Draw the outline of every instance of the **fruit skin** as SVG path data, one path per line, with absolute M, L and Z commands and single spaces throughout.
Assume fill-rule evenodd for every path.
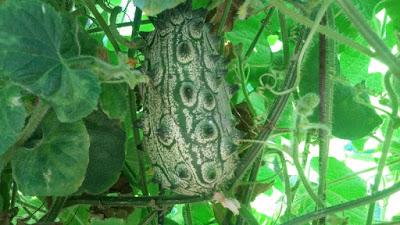
M 183 4 L 173 9 L 165 11 L 154 18 L 156 28 L 153 32 L 142 34 L 146 44 L 143 53 L 145 57 L 144 72 L 150 76 L 150 81 L 145 89 L 144 104 L 144 131 L 143 146 L 148 153 L 153 165 L 156 180 L 161 183 L 162 188 L 168 188 L 179 194 L 188 195 L 198 195 L 209 194 L 225 189 L 233 178 L 234 172 L 238 162 L 238 154 L 236 150 L 236 144 L 240 134 L 234 127 L 234 120 L 231 112 L 229 100 L 229 89 L 224 79 L 227 69 L 226 63 L 217 48 L 219 41 L 215 36 L 210 33 L 208 25 L 204 21 L 206 10 L 192 10 L 190 4 Z

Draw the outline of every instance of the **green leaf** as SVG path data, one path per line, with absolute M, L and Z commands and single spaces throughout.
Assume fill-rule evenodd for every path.
M 368 95 L 358 93 L 355 88 L 347 84 L 343 81 L 339 81 L 339 78 L 334 82 L 333 111 L 332 134 L 337 137 L 351 140 L 361 138 L 371 133 L 382 123 L 382 119 L 378 116 L 372 107 L 369 102 Z M 300 85 L 300 92 L 302 96 L 308 93 L 319 93 L 319 81 L 319 73 L 318 64 L 319 66 L 318 46 L 314 45 L 310 50 L 304 63 L 303 62 L 302 75 Z M 309 120 L 314 123 L 318 123 L 318 110 L 316 110 Z M 361 91 L 365 91 L 366 87 L 360 87 Z M 347 58 L 348 62 L 357 59 Z M 361 66 L 358 70 L 364 70 Z M 343 63 L 342 59 L 339 63 Z M 338 73 L 336 77 L 340 77 Z M 339 73 L 339 68 L 336 72 Z M 367 66 L 365 63 L 363 67 Z
M 21 101 L 20 89 L 16 86 L 9 84 L 0 84 L 0 135 L 0 156 L 12 145 L 16 142 L 19 135 L 21 131 L 24 126 L 25 121 L 26 113 L 25 109 Z
M 173 8 L 181 3 L 185 2 L 187 0 L 149 0 L 134 0 L 134 2 L 135 6 L 139 7 L 147 16 L 154 16 L 160 13 L 165 10 L 172 8 Z
M 242 42 L 243 46 L 243 53 L 245 53 L 250 46 L 251 43 L 256 35 L 260 25 L 260 21 L 266 16 L 260 13 L 259 15 L 251 17 L 245 20 L 240 20 L 235 22 L 234 26 L 231 32 L 226 32 L 226 38 L 234 44 L 236 45 Z M 268 38 L 268 31 L 264 30 L 260 38 L 255 46 L 255 48 L 251 55 L 247 61 L 250 66 L 256 66 L 267 67 L 269 62 L 271 61 L 270 52 L 268 41 L 267 36 Z M 264 72 L 266 70 L 261 70 Z
M 125 138 L 125 133 L 118 127 L 118 123 L 107 118 L 106 115 L 98 111 L 94 112 L 85 121 L 86 126 L 90 137 L 89 162 L 85 178 L 80 189 L 91 194 L 99 194 L 109 189 L 118 179 L 124 162 L 125 152 L 124 146 Z
M 128 89 L 126 84 L 102 84 L 102 92 L 100 96 L 100 105 L 104 113 L 106 113 L 109 118 L 115 119 L 124 120 L 125 117 L 129 108 L 128 99 Z
M 65 37 L 72 36 L 63 33 L 64 29 L 60 15 L 50 6 L 39 1 L 15 0 L 17 1 L 8 1 L 0 7 L 0 67 L 9 74 L 10 79 L 25 89 L 45 99 L 55 110 L 60 121 L 65 122 L 71 122 L 76 121 L 86 116 L 97 107 L 97 99 L 100 93 L 100 87 L 96 77 L 92 72 L 84 70 L 77 70 L 70 68 L 65 58 L 62 56 L 61 47 L 66 42 Z M 72 54 L 68 51 L 68 57 Z
M 83 181 L 89 161 L 89 136 L 82 121 L 71 123 L 60 123 L 57 119 L 54 113 L 49 113 L 43 121 L 40 128 L 43 138 L 37 141 L 33 147 L 21 147 L 15 154 L 11 162 L 14 178 L 20 190 L 26 195 L 47 196 L 65 196 L 74 193 L 79 187 Z
M 355 92 L 354 88 L 344 85 L 340 83 L 336 83 L 335 87 L 334 96 L 333 119 L 332 130 L 332 134 L 337 137 L 344 139 L 349 139 L 351 140 L 361 138 L 371 133 L 382 123 L 382 119 L 378 116 L 373 108 L 366 105 L 360 103 L 363 99 L 355 100 L 359 98 Z
M 193 203 L 192 205 L 191 203 L 192 217 L 193 225 L 208 224 L 211 222 L 214 217 L 214 215 L 210 204 L 208 203 Z

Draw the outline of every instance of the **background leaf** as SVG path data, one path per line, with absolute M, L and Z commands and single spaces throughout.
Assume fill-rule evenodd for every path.
M 84 125 L 81 121 L 73 123 L 59 123 L 54 113 L 49 113 L 42 122 L 41 127 L 43 138 L 35 141 L 32 148 L 27 147 L 19 148 L 12 160 L 12 168 L 14 178 L 20 190 L 26 195 L 49 196 L 63 196 L 71 194 L 77 190 L 83 181 L 89 161 L 89 137 Z
M 124 141 L 125 143 L 125 134 L 115 121 L 108 119 L 106 115 L 98 111 L 94 112 L 85 121 L 86 126 L 90 137 L 89 163 L 85 177 L 85 179 L 80 189 L 91 194 L 99 194 L 109 189 L 118 179 L 124 162 L 125 156 Z

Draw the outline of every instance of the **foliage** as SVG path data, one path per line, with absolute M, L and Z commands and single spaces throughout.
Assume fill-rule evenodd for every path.
M 207 23 L 211 31 L 222 36 L 225 41 L 220 51 L 229 63 L 226 79 L 231 85 L 231 106 L 243 136 L 237 148 L 241 162 L 236 171 L 237 180 L 230 189 L 225 191 L 223 202 L 213 201 L 210 196 L 178 196 L 167 190 L 161 190 L 153 180 L 154 171 L 142 145 L 142 115 L 143 87 L 150 79 L 141 71 L 145 62 L 141 50 L 143 42 L 139 33 L 153 30 L 158 14 L 180 4 L 186 0 L 0 0 L 0 224 L 51 224 L 55 221 L 69 225 L 96 224 L 156 224 L 157 218 L 167 224 L 320 224 L 369 224 L 383 222 L 399 223 L 400 211 L 398 195 L 391 195 L 399 190 L 400 137 L 398 116 L 400 67 L 397 53 L 400 46 L 400 7 L 396 0 L 285 1 L 281 0 L 192 0 L 193 6 L 207 8 Z M 222 205 L 234 204 L 232 199 L 236 199 L 242 204 L 238 215 L 234 215 Z

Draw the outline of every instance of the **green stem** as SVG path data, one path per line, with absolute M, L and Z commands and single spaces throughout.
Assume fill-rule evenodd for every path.
M 375 177 L 374 183 L 371 189 L 371 193 L 378 191 L 381 180 L 382 179 L 383 171 L 386 165 L 387 156 L 388 156 L 393 135 L 395 128 L 395 124 L 397 120 L 398 106 L 398 101 L 397 96 L 394 91 L 392 86 L 391 79 L 392 73 L 387 73 L 384 78 L 384 84 L 389 96 L 392 106 L 392 112 L 387 130 L 386 131 L 384 142 L 383 141 L 382 153 L 378 164 L 377 173 Z M 375 202 L 372 202 L 369 206 L 366 223 L 366 225 L 371 225 L 373 220 L 373 216 L 375 207 Z
M 114 37 L 109 27 L 106 22 L 97 9 L 95 5 L 92 0 L 82 0 L 84 3 L 89 9 L 97 20 L 99 24 L 102 28 L 105 34 L 111 43 L 117 53 L 118 51 L 119 53 L 120 49 L 117 41 Z
M 271 8 L 267 13 L 266 17 L 262 20 L 261 24 L 256 34 L 244 56 L 243 61 L 246 61 L 250 56 L 252 54 L 255 47 L 260 37 L 266 26 L 269 22 L 271 17 L 272 17 L 274 10 L 274 8 Z
M 292 145 L 292 156 L 293 162 L 295 166 L 301 181 L 307 192 L 316 204 L 318 208 L 323 208 L 325 204 L 324 203 L 312 189 L 311 185 L 308 181 L 301 164 L 299 160 L 298 150 L 300 135 L 299 128 L 300 118 L 296 118 L 296 125 L 295 132 L 293 136 Z
M 143 220 L 143 221 L 140 222 L 139 225 L 145 225 L 150 224 L 153 220 L 154 222 L 154 220 L 157 215 L 157 211 L 153 211 L 147 215 Z
M 350 0 L 336 0 L 338 4 L 346 14 L 355 27 L 365 39 L 372 47 L 375 51 L 377 55 L 377 58 L 387 65 L 392 73 L 398 77 L 400 77 L 400 61 L 392 54 L 390 50 L 374 31 L 371 29 L 357 8 L 356 9 Z
M 276 99 L 271 107 L 271 110 L 267 117 L 267 121 L 264 125 L 263 129 L 260 133 L 251 147 L 243 156 L 238 166 L 235 171 L 235 175 L 236 179 L 232 185 L 231 190 L 234 190 L 240 182 L 247 170 L 254 161 L 259 154 L 261 150 L 264 146 L 268 138 L 274 129 L 277 122 L 285 107 L 289 97 L 290 93 L 285 94 L 281 95 Z M 289 66 L 286 76 L 283 89 L 284 90 L 292 89 L 295 83 L 296 79 L 296 73 L 297 61 L 298 60 L 294 59 Z M 304 32 L 301 36 L 297 42 L 296 46 L 295 53 L 298 53 L 303 46 L 304 37 L 306 32 Z
M 144 208 L 148 207 L 152 207 L 157 209 L 162 206 L 170 206 L 176 204 L 181 204 L 192 203 L 196 202 L 209 201 L 212 196 L 185 196 L 178 195 L 174 196 L 154 196 L 132 197 L 123 197 L 101 196 L 73 196 L 68 199 L 63 207 L 67 207 L 78 204 L 87 204 L 92 205 L 99 206 L 130 207 Z
M 283 45 L 283 65 L 285 69 L 289 63 L 290 58 L 289 39 L 288 30 L 286 21 L 285 17 L 282 13 L 278 12 L 280 28 L 281 30 L 281 37 Z
M 248 180 L 249 184 L 245 187 L 240 203 L 244 205 L 248 205 L 250 203 L 253 192 L 255 187 L 255 183 L 257 176 L 259 170 L 261 165 L 262 159 L 262 153 L 263 151 L 261 150 L 260 156 L 257 158 L 250 172 L 249 178 Z M 236 223 L 238 225 L 244 225 L 246 220 L 242 217 L 239 217 Z
M 134 22 L 123 22 L 121 23 L 116 23 L 115 26 L 116 28 L 120 28 L 124 27 L 133 26 L 134 24 Z M 89 29 L 86 31 L 89 33 L 95 33 L 103 31 L 104 30 L 100 27 L 97 27 Z M 151 24 L 150 20 L 143 20 L 141 24 Z
M 250 99 L 249 94 L 247 88 L 247 80 L 245 76 L 243 65 L 244 61 L 242 57 L 242 53 L 241 51 L 237 51 L 236 53 L 237 57 L 237 61 L 238 71 L 242 88 L 243 93 L 251 114 L 251 119 L 252 117 L 253 121 L 256 115 L 256 112 L 254 108 Z
M 192 214 L 191 204 L 185 204 L 184 208 L 183 209 L 183 216 L 185 224 L 186 225 L 193 225 Z
M 115 39 L 115 40 L 121 44 L 128 46 L 131 49 L 135 49 L 139 47 L 138 45 L 133 39 L 130 41 L 126 39 L 122 36 L 119 33 L 117 29 L 116 22 L 118 14 L 122 11 L 122 8 L 118 6 L 113 8 L 110 14 L 110 18 L 109 19 L 110 23 L 109 28 L 112 35 Z
M 321 26 L 320 24 L 317 28 L 317 31 L 325 35 L 329 38 L 337 41 L 347 45 L 357 50 L 366 55 L 372 57 L 376 57 L 375 53 L 370 50 L 362 45 L 342 35 L 331 29 L 326 26 Z M 306 17 L 290 9 L 280 0 L 270 0 L 270 4 L 276 7 L 280 12 L 296 21 L 297 22 L 302 24 L 310 28 L 314 26 L 314 21 L 313 21 Z
M 286 222 L 280 225 L 300 225 L 305 224 L 310 221 L 325 217 L 328 215 L 362 206 L 389 196 L 399 191 L 400 191 L 400 182 L 399 182 L 388 188 L 370 195 L 368 196 L 351 201 L 322 209 L 309 213 Z
M 221 21 L 218 28 L 217 33 L 218 36 L 221 36 L 224 30 L 225 24 L 227 20 L 230 9 L 232 4 L 232 0 L 227 0 L 223 13 L 221 20 Z
M 147 181 L 143 155 L 142 153 L 137 147 L 140 141 L 139 131 L 137 127 L 136 126 L 138 118 L 137 119 L 136 94 L 135 90 L 129 90 L 129 105 L 131 120 L 133 134 L 134 140 L 134 147 L 133 151 L 136 152 L 139 164 L 139 170 L 141 177 L 141 179 L 139 180 L 142 191 L 145 196 L 148 196 L 149 194 L 147 186 Z M 137 8 L 135 12 L 135 21 L 133 26 L 132 29 L 131 39 L 133 40 L 137 36 L 140 25 L 142 12 L 141 10 Z M 135 52 L 134 48 L 128 53 L 132 56 L 134 56 Z
M 52 203 L 51 207 L 46 215 L 43 216 L 39 221 L 39 223 L 47 223 L 52 222 L 56 219 L 58 215 L 61 211 L 67 199 L 67 197 L 57 197 L 53 198 L 54 202 Z
M 143 191 L 144 196 L 148 196 L 149 194 L 147 186 L 147 182 L 146 173 L 145 169 L 144 162 L 143 152 L 138 149 L 137 146 L 140 141 L 139 132 L 135 124 L 137 123 L 137 118 L 136 111 L 137 113 L 136 100 L 136 93 L 132 90 L 130 91 L 129 92 L 129 104 L 131 120 L 134 139 L 134 147 L 133 151 L 136 152 L 138 158 L 139 168 L 141 179 L 139 180 L 142 192 Z

